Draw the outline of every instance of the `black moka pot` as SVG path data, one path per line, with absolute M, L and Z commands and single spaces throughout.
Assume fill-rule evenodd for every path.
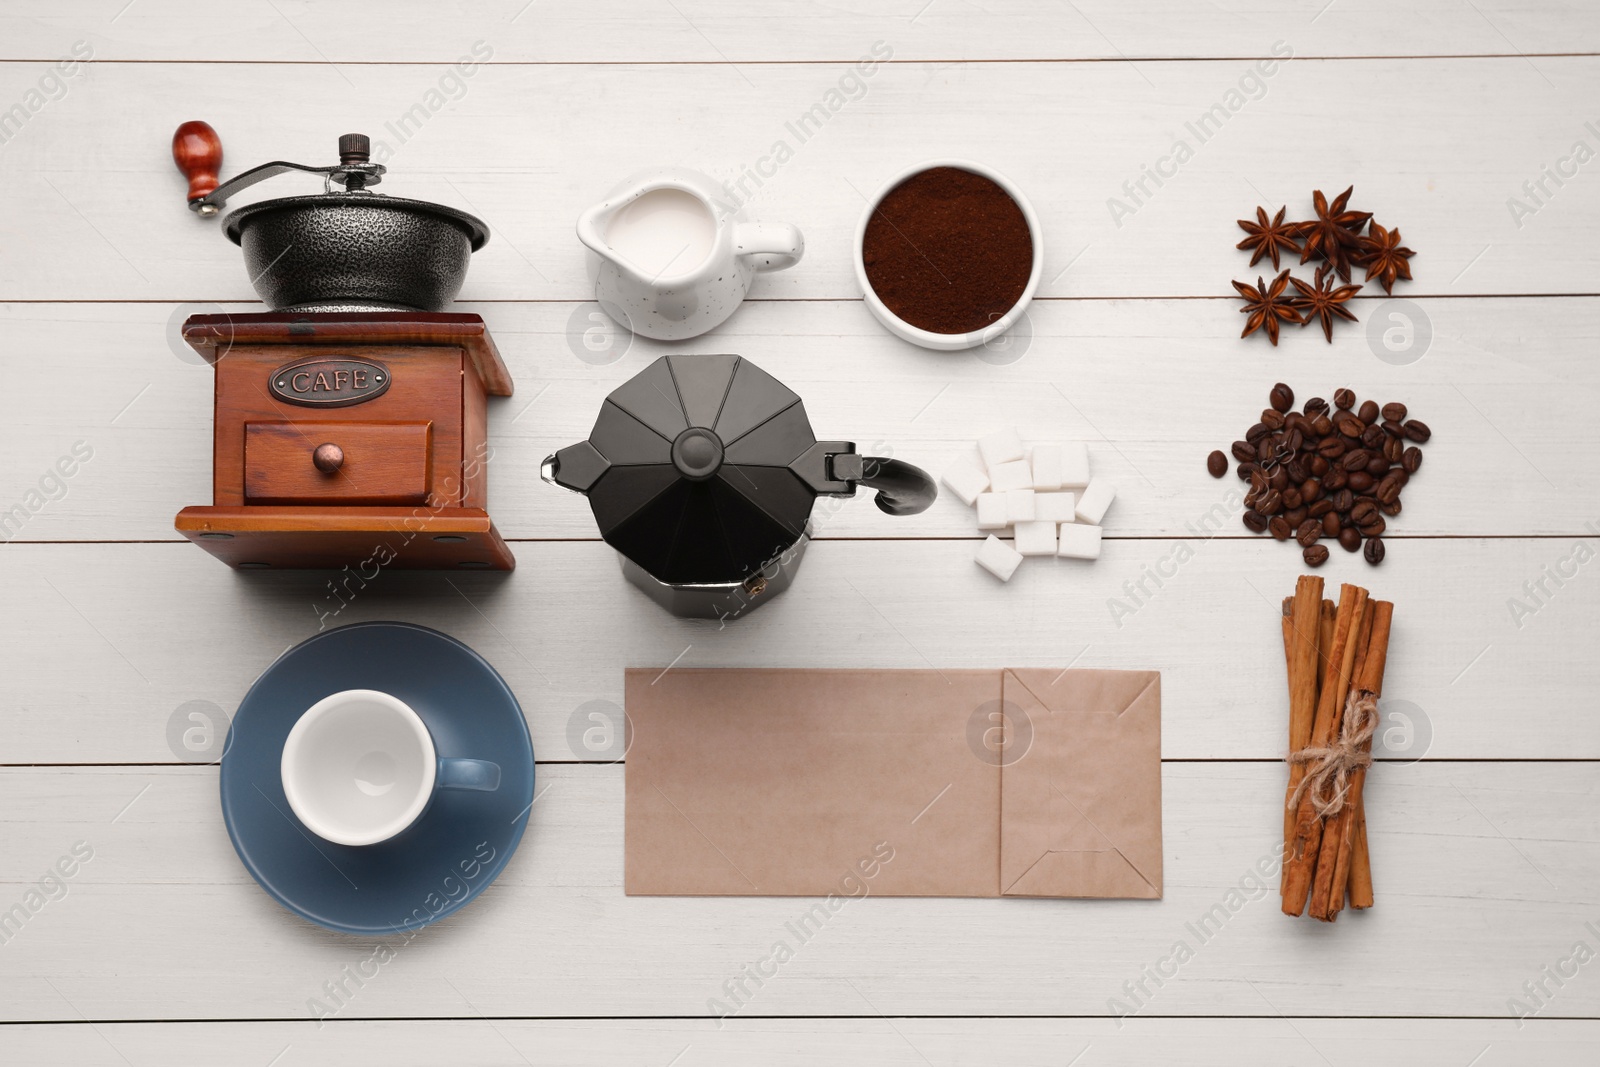
M 586 495 L 604 540 L 619 552 L 626 577 L 674 614 L 683 617 L 729 619 L 764 603 L 791 583 L 810 538 L 810 517 L 816 496 L 851 497 L 859 483 L 875 489 L 878 508 L 892 515 L 916 514 L 932 505 L 938 490 L 926 472 L 895 459 L 860 456 L 850 441 L 817 441 L 799 396 L 751 362 L 736 355 L 674 355 L 660 358 L 607 396 L 589 438 L 547 457 L 540 471 L 547 482 Z

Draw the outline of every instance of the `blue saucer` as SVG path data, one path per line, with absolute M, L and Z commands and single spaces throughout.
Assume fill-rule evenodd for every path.
M 290 649 L 266 670 L 247 693 L 234 718 L 221 763 L 221 803 L 228 832 L 241 861 L 265 891 L 290 911 L 331 930 L 361 935 L 380 935 L 416 930 L 457 911 L 479 895 L 503 870 L 522 837 L 534 795 L 535 762 L 529 733 L 518 702 L 498 673 L 472 649 L 445 634 L 413 624 L 378 622 L 351 625 L 323 632 Z M 440 791 L 429 809 L 406 831 L 380 844 L 361 847 L 339 845 L 313 835 L 293 814 L 280 783 L 280 758 L 288 733 L 303 712 L 332 692 L 361 688 L 383 690 L 409 704 L 426 723 L 441 757 L 485 758 L 501 765 L 501 786 L 494 792 Z

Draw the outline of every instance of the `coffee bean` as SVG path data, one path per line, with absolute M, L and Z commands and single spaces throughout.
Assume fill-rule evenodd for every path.
M 1357 449 L 1347 452 L 1342 456 L 1340 465 L 1346 470 L 1352 472 L 1366 469 L 1372 457 L 1371 453 L 1364 449 Z
M 1404 437 L 1403 424 L 1397 421 L 1386 420 L 1380 424 L 1385 433 L 1393 437 Z
M 1379 504 L 1392 503 L 1399 499 L 1402 487 L 1397 479 L 1385 477 L 1378 485 L 1375 491 L 1375 495 Z
M 1427 425 L 1419 420 L 1414 419 L 1404 422 L 1404 433 L 1410 439 L 1418 443 L 1426 443 L 1431 436 L 1431 430 Z
M 1330 459 L 1336 459 L 1346 451 L 1346 447 L 1343 441 L 1336 437 L 1326 437 L 1317 445 L 1317 451 L 1320 456 Z
M 1260 469 L 1259 465 L 1253 462 L 1239 463 L 1237 473 L 1240 480 L 1245 481 L 1249 480 L 1252 473 Z
M 1231 447 L 1232 455 L 1241 462 L 1249 462 L 1257 459 L 1257 449 L 1247 441 L 1234 441 Z
M 1375 454 L 1368 464 L 1367 471 L 1376 477 L 1383 477 L 1389 469 L 1390 461 L 1382 456 Z
M 1361 494 L 1372 488 L 1375 481 L 1372 475 L 1363 470 L 1348 473 L 1347 483 L 1351 489 Z
M 1302 555 L 1305 563 L 1312 568 L 1319 567 L 1327 561 L 1330 554 L 1328 548 L 1320 544 L 1314 544 L 1304 548 Z
M 1312 428 L 1316 435 L 1321 436 L 1325 436 L 1331 433 L 1333 428 L 1332 422 L 1328 415 L 1324 414 L 1318 414 L 1312 421 Z
M 1254 533 L 1260 533 L 1267 529 L 1269 520 L 1257 510 L 1246 510 L 1243 515 L 1243 524 Z
M 1398 463 L 1402 461 L 1405 448 L 1403 440 L 1397 437 L 1387 436 L 1381 448 L 1385 459 L 1392 463 Z
M 1349 489 L 1340 489 L 1335 492 L 1332 498 L 1334 510 L 1343 513 L 1349 513 L 1354 502 L 1354 495 Z
M 1302 504 L 1302 498 L 1297 488 L 1291 487 L 1283 490 L 1281 495 L 1284 506 L 1288 509 L 1292 509 L 1299 508 Z
M 1297 487 L 1302 499 L 1308 503 L 1320 498 L 1322 491 L 1320 483 L 1316 478 L 1312 477 L 1306 479 Z
M 1270 435 L 1273 431 L 1264 424 L 1258 422 L 1250 427 L 1247 431 L 1245 437 L 1246 441 L 1253 444 L 1258 443 L 1262 438 Z
M 1277 490 L 1269 488 L 1259 495 L 1254 509 L 1268 515 L 1277 514 L 1283 507 L 1283 500 L 1281 495 Z
M 1296 539 L 1304 547 L 1308 547 L 1316 543 L 1322 535 L 1323 529 L 1320 521 L 1308 518 L 1296 529 Z
M 1332 466 L 1323 479 L 1324 488 L 1329 491 L 1338 491 L 1343 489 L 1347 486 L 1348 473 L 1340 466 Z
M 1361 441 L 1364 446 L 1370 449 L 1377 449 L 1381 447 L 1386 435 L 1380 426 L 1373 425 L 1364 430 L 1361 436 Z
M 1294 392 L 1286 383 L 1276 383 L 1270 391 L 1270 399 L 1271 407 L 1279 412 L 1288 412 L 1293 405 L 1294 399 Z
M 1325 537 L 1336 538 L 1341 534 L 1342 525 L 1337 514 L 1330 509 L 1322 518 L 1322 529 Z
M 1328 460 L 1321 456 L 1317 455 L 1312 457 L 1306 465 L 1313 476 L 1319 478 L 1326 474 L 1331 466 Z
M 1361 404 L 1356 413 L 1363 422 L 1370 424 L 1377 422 L 1380 417 L 1380 406 L 1374 401 L 1369 399 Z
M 1366 542 L 1364 550 L 1364 556 L 1368 564 L 1377 565 L 1383 561 L 1386 552 L 1383 540 L 1378 536 L 1371 536 Z
M 1340 545 L 1347 551 L 1352 552 L 1356 551 L 1362 546 L 1362 539 L 1358 530 L 1352 526 L 1344 526 L 1338 536 Z
M 1400 460 L 1405 473 L 1416 473 L 1422 464 L 1422 451 L 1413 445 L 1405 448 Z
M 1285 424 L 1284 416 L 1281 412 L 1269 407 L 1261 413 L 1260 421 L 1271 429 L 1276 430 L 1282 429 Z
M 1402 501 L 1398 498 L 1391 502 L 1380 502 L 1378 506 L 1380 510 L 1384 515 L 1392 517 L 1400 514 L 1402 509 Z
M 1329 409 L 1328 401 L 1320 397 L 1314 397 L 1307 400 L 1303 406 L 1303 410 L 1307 416 L 1313 418 L 1318 415 L 1325 414 Z
M 1280 541 L 1286 541 L 1290 537 L 1292 528 L 1284 516 L 1278 515 L 1269 519 L 1268 530 L 1273 538 Z
M 1339 415 L 1337 419 L 1333 420 L 1335 428 L 1343 435 L 1350 438 L 1359 439 L 1367 427 L 1365 423 L 1355 415 L 1346 412 Z
M 1378 517 L 1378 510 L 1375 502 L 1368 499 L 1356 500 L 1350 511 L 1351 518 L 1358 526 L 1370 523 Z
M 1289 480 L 1287 471 L 1281 466 L 1274 467 L 1269 477 L 1269 484 L 1276 489 L 1281 490 L 1287 487 Z
M 1385 532 L 1386 526 L 1386 520 L 1380 515 L 1375 518 L 1372 522 L 1364 524 L 1358 524 L 1357 528 L 1364 537 L 1372 537 L 1379 536 Z
M 1332 503 L 1328 498 L 1324 497 L 1309 506 L 1307 510 L 1309 518 L 1322 518 L 1333 513 L 1333 507 Z
M 1207 470 L 1213 478 L 1222 478 L 1226 473 L 1229 465 L 1227 456 L 1221 450 L 1214 450 L 1207 456 Z
M 1292 530 L 1298 528 L 1308 517 L 1308 511 L 1306 507 L 1302 506 L 1289 510 L 1285 511 L 1283 516 L 1289 524 Z
M 1384 404 L 1381 410 L 1383 420 L 1403 423 L 1407 417 L 1408 411 L 1406 404 L 1396 402 Z
M 1341 411 L 1348 411 L 1354 408 L 1357 402 L 1356 395 L 1350 388 L 1340 388 L 1333 393 L 1334 406 Z
M 1304 482 L 1309 476 L 1309 472 L 1300 460 L 1294 459 L 1285 464 L 1283 468 L 1291 482 L 1297 484 Z

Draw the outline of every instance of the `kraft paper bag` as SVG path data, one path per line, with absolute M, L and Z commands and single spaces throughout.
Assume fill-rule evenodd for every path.
M 631 736 L 626 762 L 625 888 L 628 894 L 824 896 L 861 883 L 876 895 L 993 896 L 999 860 L 997 756 L 967 743 L 968 719 L 976 708 L 998 699 L 998 671 L 736 670 L 628 670 L 624 689 Z
M 1072 670 L 830 670 L 630 669 L 625 680 L 630 739 L 626 767 L 625 889 L 631 895 L 803 895 L 1159 897 L 1161 889 L 1159 675 L 1155 672 Z M 1006 745 L 993 743 L 1003 721 Z
M 1160 675 L 1153 671 L 1007 669 L 1001 682 L 1007 713 L 1032 728 L 1028 751 L 1005 765 L 1002 772 L 1000 893 L 1007 896 L 1122 898 L 1160 899 L 1162 892 L 1162 846 L 1160 813 Z

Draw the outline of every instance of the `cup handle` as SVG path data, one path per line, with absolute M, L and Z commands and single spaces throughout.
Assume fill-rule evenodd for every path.
M 735 253 L 742 256 L 754 256 L 755 270 L 762 272 L 785 270 L 796 265 L 804 254 L 804 239 L 798 227 L 785 223 L 748 222 L 736 224 L 734 235 Z
M 500 787 L 501 769 L 498 764 L 482 760 L 462 758 L 441 758 L 437 763 L 436 788 L 476 791 L 495 791 Z

